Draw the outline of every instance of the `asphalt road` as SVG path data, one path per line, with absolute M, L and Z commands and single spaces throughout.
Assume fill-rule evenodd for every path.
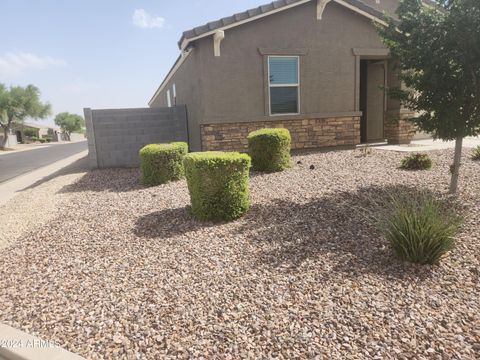
M 87 149 L 87 141 L 83 141 L 69 144 L 56 144 L 32 150 L 16 152 L 0 156 L 0 183 L 10 180 L 16 177 L 29 172 L 48 165 L 81 152 Z

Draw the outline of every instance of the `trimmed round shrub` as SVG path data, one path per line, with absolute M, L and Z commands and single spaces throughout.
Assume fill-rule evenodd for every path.
M 479 146 L 473 150 L 472 154 L 471 159 L 475 161 L 480 161 L 480 146 Z
M 400 168 L 406 170 L 428 170 L 432 168 L 433 163 L 431 159 L 428 154 L 415 153 L 407 156 L 403 159 L 402 159 L 401 163 Z
M 255 171 L 266 172 L 275 172 L 282 171 L 290 167 L 291 157 L 290 153 L 291 149 L 291 138 L 290 133 L 287 129 L 281 128 L 267 128 L 251 132 L 248 136 L 248 143 L 249 153 L 252 159 L 252 166 Z
M 249 172 L 251 165 L 251 159 L 247 154 L 219 152 L 201 152 L 197 153 L 191 153 L 185 156 L 184 161 L 185 172 L 191 199 L 191 213 L 198 219 L 212 221 L 234 220 L 242 216 L 250 208 L 249 183 Z
M 179 180 L 184 177 L 183 158 L 188 152 L 188 144 L 183 142 L 175 142 L 177 143 L 165 144 L 151 144 L 146 146 L 140 150 L 140 155 L 141 165 L 140 163 L 142 182 L 147 186 L 154 186 L 167 183 L 167 182 Z
M 393 195 L 388 203 L 376 215 L 381 230 L 391 246 L 394 252 L 400 259 L 419 264 L 437 264 L 444 257 L 446 253 L 454 248 L 455 242 L 455 236 L 459 231 L 462 221 L 462 216 L 456 213 L 456 206 L 452 207 L 452 203 L 436 199 L 429 193 L 415 196 L 408 194 L 399 194 Z

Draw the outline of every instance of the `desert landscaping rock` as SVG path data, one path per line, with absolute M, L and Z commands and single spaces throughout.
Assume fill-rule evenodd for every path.
M 0 250 L 5 247 L 16 242 L 16 240 L 28 233 L 34 232 L 37 227 L 41 227 L 51 219 L 55 217 L 60 207 L 56 205 L 65 197 L 58 193 L 63 187 L 75 181 L 82 176 L 85 169 L 86 162 L 83 159 L 70 166 L 68 171 L 60 171 L 57 176 L 49 181 L 41 181 L 17 193 L 14 198 L 10 200 L 3 206 L 0 205 Z M 78 173 L 81 168 L 82 173 Z
M 478 359 L 480 343 L 480 165 L 464 156 L 459 196 L 467 215 L 456 249 L 439 266 L 423 267 L 402 263 L 395 259 L 385 241 L 362 213 L 368 198 L 377 196 L 385 189 L 409 186 L 412 192 L 424 189 L 444 193 L 448 190 L 452 150 L 429 152 L 435 164 L 430 172 L 410 172 L 397 169 L 404 154 L 374 150 L 366 158 L 358 151 L 314 152 L 294 156 L 294 167 L 286 172 L 267 175 L 253 173 L 251 179 L 252 207 L 246 216 L 232 223 L 214 224 L 194 221 L 188 212 L 189 197 L 186 183 L 182 181 L 148 189 L 139 185 L 139 171 L 135 169 L 94 171 L 73 175 L 55 194 L 56 214 L 0 252 L 0 321 L 60 345 L 89 359 L 242 358 L 396 359 Z

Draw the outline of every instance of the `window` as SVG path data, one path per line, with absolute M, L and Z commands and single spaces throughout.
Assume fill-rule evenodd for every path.
M 172 107 L 171 96 L 170 90 L 167 90 L 167 105 L 168 107 Z
M 173 105 L 176 106 L 177 104 L 177 97 L 176 88 L 176 84 L 174 83 L 172 87 L 173 97 Z
M 270 109 L 270 115 L 289 114 L 299 114 L 299 56 L 268 56 L 268 63 L 269 87 Z

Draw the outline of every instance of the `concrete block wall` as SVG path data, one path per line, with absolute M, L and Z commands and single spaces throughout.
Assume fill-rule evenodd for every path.
M 88 108 L 83 110 L 85 115 L 89 154 L 89 163 L 91 168 L 134 167 L 139 166 L 139 151 L 143 146 L 153 143 L 166 143 L 176 141 L 183 141 L 188 142 L 187 114 L 185 105 L 168 108 L 148 108 L 126 109 L 93 110 Z

